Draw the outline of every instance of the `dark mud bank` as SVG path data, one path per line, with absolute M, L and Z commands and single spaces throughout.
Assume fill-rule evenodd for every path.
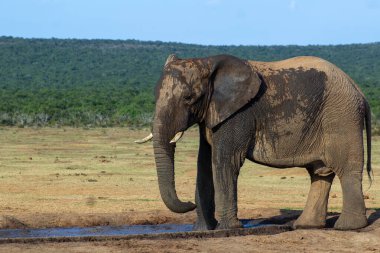
M 267 234 L 276 234 L 292 230 L 291 226 L 287 225 L 265 224 L 259 224 L 254 220 L 242 220 L 243 228 L 226 230 L 196 231 L 192 231 L 193 225 L 187 224 L 171 224 L 149 225 L 115 226 L 78 227 L 64 228 L 30 229 L 0 229 L 0 243 L 28 243 L 51 242 L 87 241 L 119 240 L 128 239 L 157 239 L 194 238 L 201 238 L 222 237 Z

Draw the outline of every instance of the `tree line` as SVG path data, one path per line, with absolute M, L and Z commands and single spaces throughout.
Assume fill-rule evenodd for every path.
M 0 125 L 21 126 L 125 126 L 138 127 L 150 125 L 154 108 L 153 88 L 160 75 L 164 63 L 168 55 L 174 53 L 183 58 L 194 57 L 202 57 L 219 54 L 230 54 L 241 58 L 262 61 L 274 61 L 302 55 L 311 55 L 321 57 L 335 64 L 351 76 L 362 89 L 371 104 L 374 128 L 380 125 L 380 43 L 321 46 L 317 45 L 303 46 L 207 46 L 177 43 L 166 43 L 158 41 L 116 40 L 43 39 L 28 39 L 8 37 L 0 37 Z

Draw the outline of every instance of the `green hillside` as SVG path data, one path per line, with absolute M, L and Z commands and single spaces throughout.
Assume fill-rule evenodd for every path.
M 332 62 L 344 70 L 360 85 L 372 105 L 373 116 L 380 125 L 380 43 L 327 46 L 203 46 L 177 43 L 147 42 L 132 40 L 85 40 L 63 39 L 26 39 L 7 37 L 0 37 L 0 124 L 23 126 L 39 125 L 104 126 L 124 125 L 131 126 L 139 126 L 149 124 L 154 106 L 153 88 L 159 77 L 163 65 L 168 55 L 175 52 L 179 57 L 198 57 L 219 54 L 231 54 L 242 58 L 267 61 L 278 60 L 301 55 L 319 56 Z

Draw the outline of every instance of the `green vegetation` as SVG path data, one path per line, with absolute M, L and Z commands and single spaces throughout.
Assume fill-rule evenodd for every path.
M 278 60 L 301 55 L 319 56 L 332 62 L 349 74 L 361 87 L 371 104 L 373 115 L 373 125 L 380 126 L 380 43 L 327 46 L 205 46 L 175 43 L 151 42 L 144 42 L 133 40 L 89 40 L 59 39 L 26 39 L 7 37 L 0 37 L 0 125 L 29 126 L 33 125 L 46 126 L 116 126 L 120 125 L 135 126 L 142 126 L 150 123 L 154 106 L 153 88 L 159 77 L 163 65 L 168 55 L 175 52 L 179 57 L 200 57 L 218 54 L 231 54 L 242 58 L 266 61 Z

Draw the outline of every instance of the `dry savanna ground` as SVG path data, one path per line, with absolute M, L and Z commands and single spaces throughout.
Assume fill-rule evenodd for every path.
M 151 143 L 137 145 L 132 142 L 147 135 L 147 131 L 122 128 L 85 129 L 77 128 L 44 128 L 40 129 L 22 128 L 0 128 L 0 228 L 9 228 L 110 225 L 138 224 L 183 223 L 193 222 L 195 218 L 194 212 L 183 215 L 170 213 L 160 199 L 158 188 L 152 147 Z M 64 243 L 60 244 L 48 243 L 33 245 L 14 244 L 0 245 L 0 251 L 24 251 L 47 252 L 55 250 L 82 252 L 116 252 L 125 250 L 132 251 L 183 251 L 187 250 L 213 252 L 226 251 L 281 251 L 286 247 L 294 251 L 311 251 L 332 250 L 353 252 L 359 249 L 363 251 L 380 251 L 380 220 L 376 219 L 367 232 L 343 232 L 327 230 L 300 230 L 272 236 L 250 236 L 219 239 L 197 239 L 157 241 L 151 240 L 97 243 Z M 284 169 L 275 169 L 262 166 L 247 161 L 243 167 L 239 179 L 239 218 L 260 218 L 292 213 L 297 214 L 304 207 L 310 182 L 306 171 L 300 168 Z M 194 200 L 198 138 L 197 129 L 190 129 L 177 145 L 176 156 L 176 179 L 177 191 L 182 200 Z M 380 184 L 376 178 L 369 191 L 368 177 L 364 176 L 365 203 L 378 216 L 380 205 Z M 335 180 L 330 196 L 329 205 L 329 212 L 340 212 L 342 204 L 342 196 L 339 180 Z M 373 169 L 376 175 L 380 168 L 380 137 L 373 137 Z

